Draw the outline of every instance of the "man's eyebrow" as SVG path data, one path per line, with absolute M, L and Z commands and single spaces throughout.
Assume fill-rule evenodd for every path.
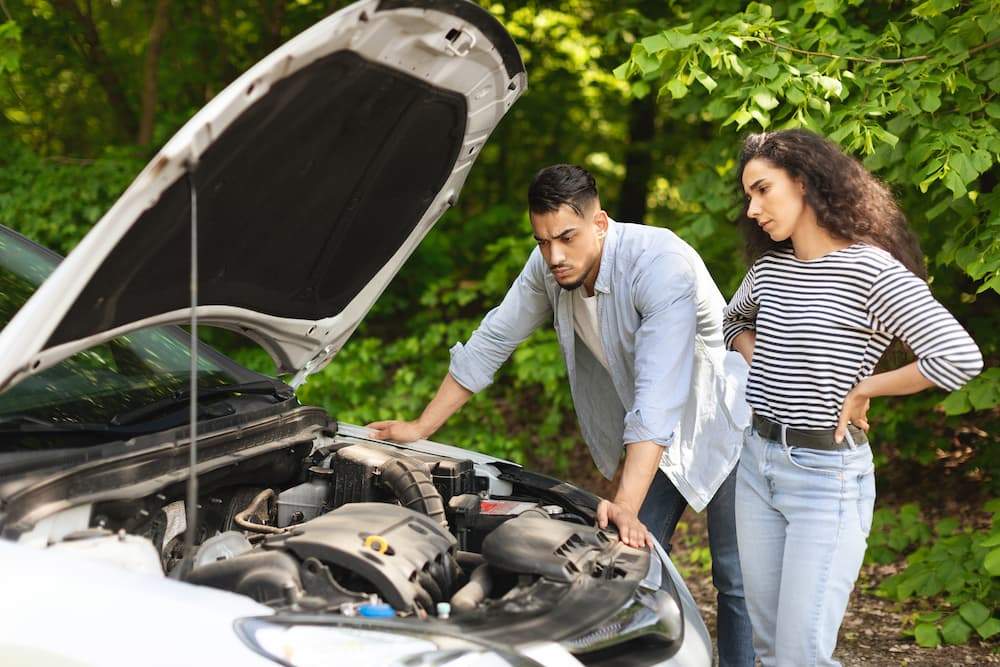
M 551 239 L 555 239 L 562 238 L 572 232 L 576 231 L 576 227 L 571 227 L 564 230 L 558 234 L 552 236 Z M 544 240 L 536 234 L 534 237 L 536 241 L 540 241 Z

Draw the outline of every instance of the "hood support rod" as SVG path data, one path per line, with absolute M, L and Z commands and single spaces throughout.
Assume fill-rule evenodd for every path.
M 187 486 L 185 544 L 184 553 L 187 561 L 193 558 L 197 533 L 198 495 L 197 459 L 198 399 L 197 374 L 198 366 L 198 266 L 197 199 L 195 176 L 195 164 L 189 163 L 186 173 L 190 192 L 190 226 L 191 230 L 190 283 L 191 310 L 190 323 L 190 377 L 189 381 L 190 401 L 189 430 L 190 434 L 189 451 L 189 474 Z

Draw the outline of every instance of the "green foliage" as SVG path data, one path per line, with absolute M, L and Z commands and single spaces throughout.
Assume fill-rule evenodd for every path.
M 616 217 L 630 149 L 648 156 L 654 168 L 646 184 L 647 223 L 672 228 L 701 253 L 724 294 L 732 294 L 746 270 L 733 220 L 741 202 L 731 175 L 742 129 L 807 122 L 865 156 L 866 164 L 893 185 L 932 258 L 933 289 L 994 360 L 998 341 L 994 320 L 998 197 L 996 190 L 997 49 L 972 50 L 996 38 L 995 1 L 943 6 L 799 1 L 772 7 L 721 0 L 714 3 L 578 0 L 552 3 L 482 1 L 515 37 L 528 70 L 530 88 L 493 133 L 470 174 L 456 207 L 438 223 L 334 362 L 301 389 L 302 399 L 328 406 L 341 418 L 363 423 L 383 416 L 413 417 L 444 374 L 450 345 L 468 336 L 484 313 L 499 301 L 532 245 L 523 209 L 524 190 L 536 169 L 555 162 L 583 163 L 598 176 L 604 207 Z M 144 69 L 155 3 L 76 3 L 96 32 L 103 59 L 95 58 L 86 26 L 60 3 L 7 0 L 0 29 L 0 221 L 66 253 L 108 208 L 149 155 L 228 82 L 280 43 L 347 2 L 251 2 L 174 0 L 158 68 Z M 578 434 L 557 346 L 551 333 L 541 332 L 521 346 L 491 386 L 437 436 L 593 482 L 596 478 Z M 938 452 L 972 449 L 966 465 L 988 480 L 1000 479 L 1000 450 L 994 447 L 996 374 L 989 372 L 937 408 L 934 394 L 875 402 L 872 413 L 878 444 L 890 444 L 905 458 L 933 466 Z M 138 149 L 123 120 L 136 118 L 148 83 L 158 85 L 152 144 Z M 249 367 L 271 372 L 274 366 L 261 351 L 241 340 L 225 337 L 211 341 Z M 637 97 L 656 98 L 654 137 L 639 143 L 631 137 Z M 836 55 L 837 59 L 800 53 L 765 41 Z M 878 60 L 913 55 L 928 57 L 898 65 Z
M 0 223 L 14 228 L 40 243 L 63 254 L 69 251 L 107 210 L 142 166 L 142 162 L 133 157 L 112 154 L 91 160 L 42 159 L 15 141 L 7 145 L 0 157 Z
M 638 95 L 656 89 L 664 112 L 678 127 L 704 127 L 701 140 L 681 143 L 685 158 L 668 181 L 675 226 L 705 254 L 720 284 L 732 285 L 710 250 L 733 243 L 715 236 L 719 218 L 734 218 L 740 204 L 733 170 L 742 132 L 804 127 L 823 133 L 863 159 L 866 166 L 891 185 L 929 257 L 934 294 L 971 330 L 989 362 L 996 354 L 998 333 L 993 323 L 1000 280 L 1000 191 L 996 187 L 1000 154 L 1000 48 L 1000 5 L 994 0 L 894 5 L 837 1 L 795 0 L 771 5 L 753 2 L 732 12 L 682 12 L 642 32 L 631 45 L 630 57 L 614 71 Z M 936 406 L 930 395 L 877 401 L 871 410 L 878 444 L 891 443 L 905 457 L 929 465 L 941 451 L 971 444 L 975 452 L 969 463 L 996 478 L 1000 462 L 993 446 L 1000 392 L 1000 375 L 992 369 Z M 956 415 L 968 415 L 963 428 Z
M 990 528 L 962 527 L 958 518 L 948 517 L 937 522 L 932 533 L 923 520 L 918 506 L 912 504 L 901 507 L 898 513 L 880 509 L 876 514 L 865 559 L 880 563 L 893 562 L 906 552 L 906 569 L 882 581 L 877 594 L 900 601 L 917 598 L 925 600 L 936 609 L 914 615 L 912 628 L 908 630 L 920 646 L 933 647 L 942 644 L 965 644 L 975 634 L 986 640 L 1000 632 L 1000 498 L 987 503 L 986 510 L 993 515 Z

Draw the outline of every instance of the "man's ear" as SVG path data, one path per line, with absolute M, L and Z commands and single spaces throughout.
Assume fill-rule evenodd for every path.
M 593 221 L 597 228 L 597 234 L 599 238 L 604 238 L 607 232 L 609 225 L 609 218 L 605 210 L 599 209 L 595 215 Z

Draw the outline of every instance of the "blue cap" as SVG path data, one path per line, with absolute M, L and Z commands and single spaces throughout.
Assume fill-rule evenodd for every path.
M 378 604 L 363 604 L 359 606 L 358 611 L 361 616 L 373 618 L 388 618 L 393 617 L 397 614 L 394 609 L 388 604 L 380 603 Z

